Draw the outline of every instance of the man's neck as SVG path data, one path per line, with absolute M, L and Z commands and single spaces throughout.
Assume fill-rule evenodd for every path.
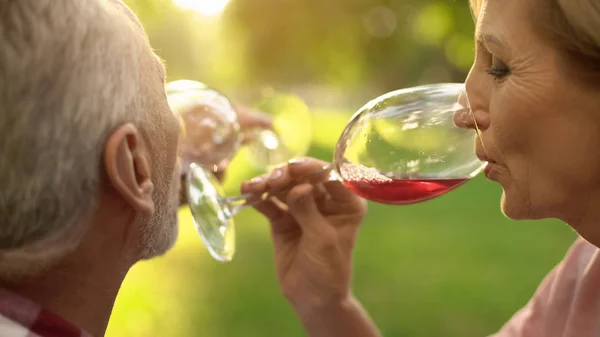
M 123 261 L 107 260 L 102 261 L 105 266 L 99 266 L 97 262 L 87 264 L 79 262 L 75 263 L 64 263 L 48 271 L 41 277 L 16 285 L 3 285 L 9 290 L 39 305 L 46 310 L 58 315 L 96 337 L 104 336 L 116 297 L 129 268 L 125 267 L 117 269 L 113 266 Z M 111 261 L 116 264 L 110 266 Z
M 60 316 L 95 337 L 104 336 L 117 294 L 126 275 L 132 265 L 137 262 L 139 253 L 131 251 L 131 245 L 126 235 L 119 233 L 119 226 L 111 226 L 106 224 L 119 223 L 119 219 L 111 219 L 92 224 L 78 247 L 58 263 L 38 277 L 22 282 L 10 284 L 0 284 L 8 290 L 36 303 L 44 309 Z

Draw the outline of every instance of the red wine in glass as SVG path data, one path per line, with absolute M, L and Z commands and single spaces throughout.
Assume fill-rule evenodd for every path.
M 458 187 L 470 179 L 468 178 L 436 177 L 407 177 L 404 175 L 396 175 L 389 173 L 383 173 L 376 169 L 360 165 L 349 163 L 343 163 L 339 169 L 341 178 L 336 179 L 343 182 L 344 185 L 354 193 L 368 200 L 384 204 L 399 205 L 404 205 L 417 203 L 429 200 L 440 196 Z
M 440 196 L 465 183 L 467 179 L 458 179 L 421 179 L 417 180 L 401 179 L 391 179 L 388 181 L 371 181 L 367 180 L 357 181 L 344 181 L 344 185 L 354 193 L 368 200 L 384 204 L 399 205 L 413 204 L 429 200 Z

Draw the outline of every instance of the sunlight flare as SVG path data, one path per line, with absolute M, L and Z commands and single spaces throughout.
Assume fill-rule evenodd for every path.
M 191 10 L 207 16 L 215 16 L 219 15 L 224 11 L 228 4 L 230 0 L 173 0 L 174 4 L 184 9 Z

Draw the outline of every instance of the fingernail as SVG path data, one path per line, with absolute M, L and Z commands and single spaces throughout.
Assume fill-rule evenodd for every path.
M 275 180 L 280 178 L 283 174 L 283 173 L 281 169 L 275 169 L 271 174 L 269 178 L 271 180 Z
M 296 165 L 301 164 L 306 162 L 306 159 L 304 158 L 295 158 L 290 160 L 287 162 L 291 165 Z

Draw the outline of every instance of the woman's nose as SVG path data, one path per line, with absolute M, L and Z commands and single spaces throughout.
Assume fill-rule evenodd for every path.
M 489 114 L 482 110 L 472 111 L 467 108 L 463 109 L 460 109 L 454 112 L 453 119 L 455 125 L 460 128 L 469 129 L 474 129 L 477 127 L 482 131 L 488 129 L 490 124 Z
M 466 91 L 466 85 L 461 92 L 458 99 L 458 108 L 454 111 L 453 120 L 455 125 L 460 128 L 469 129 L 476 129 L 477 126 L 480 130 L 484 130 L 488 128 L 490 123 L 488 113 L 481 109 L 477 109 L 473 110 L 473 107 L 470 101 L 469 96 Z

